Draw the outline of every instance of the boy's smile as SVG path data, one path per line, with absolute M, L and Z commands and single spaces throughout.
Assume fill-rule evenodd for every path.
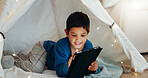
M 78 49 L 78 50 L 82 50 L 87 38 L 88 33 L 87 33 L 86 29 L 85 29 L 82 27 L 72 27 L 69 32 L 69 34 L 67 34 L 67 37 L 69 37 L 69 39 L 72 51 L 73 50 Z

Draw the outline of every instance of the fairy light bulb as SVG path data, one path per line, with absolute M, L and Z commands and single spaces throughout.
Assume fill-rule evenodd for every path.
M 18 0 L 15 1 L 18 2 Z
M 16 54 L 11 54 L 14 56 L 16 56 Z
M 26 78 L 31 78 L 32 76 L 31 75 Z
M 117 41 L 115 38 L 114 42 L 116 43 Z
M 113 47 L 115 45 L 112 44 L 111 46 Z
M 133 74 L 136 76 L 139 74 L 135 73 Z
M 137 78 L 138 74 L 134 72 L 135 78 Z
M 124 63 L 121 61 L 121 65 L 122 63 L 124 70 L 125 68 Z
M 97 27 L 97 30 L 101 29 L 100 28 L 100 27 L 101 26 Z

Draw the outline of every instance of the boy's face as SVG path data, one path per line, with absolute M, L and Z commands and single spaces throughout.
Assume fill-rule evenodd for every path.
M 82 49 L 86 41 L 88 34 L 86 30 L 87 29 L 85 29 L 82 27 L 72 27 L 69 32 L 69 33 L 70 34 L 66 33 L 67 37 L 69 37 L 69 41 L 70 41 L 71 48 L 76 49 Z

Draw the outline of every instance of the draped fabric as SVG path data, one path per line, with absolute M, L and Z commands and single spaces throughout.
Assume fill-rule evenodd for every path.
M 143 72 L 143 70 L 147 68 L 148 64 L 147 62 L 139 52 L 133 45 L 122 31 L 116 23 L 115 25 L 114 25 L 112 30 L 114 34 L 117 38 L 119 41 L 119 43 L 123 49 L 126 55 L 131 62 L 132 67 L 136 70 L 135 71 L 139 72 Z M 141 61 L 142 60 L 144 61 Z
M 1 14 L 0 23 L 0 31 L 4 33 L 6 33 L 9 29 L 10 28 L 14 25 L 19 18 L 29 9 L 34 1 L 35 0 L 19 0 L 13 1 L 15 0 L 8 0 L 10 1 L 6 1 L 5 6 L 2 8 L 4 8 Z
M 2 35 L 0 33 L 0 77 L 3 78 L 4 78 L 4 73 L 3 69 L 1 65 L 1 61 L 3 52 L 3 44 L 4 44 Z
M 102 0 L 102 3 L 105 8 L 108 8 L 113 6 L 116 5 L 119 0 Z
M 9 29 L 10 28 L 11 28 L 18 19 L 27 11 L 34 1 L 35 0 L 21 0 L 17 1 L 17 0 L 16 1 L 12 0 L 0 0 L 2 1 L 1 4 L 0 13 L 1 11 L 0 16 L 0 32 L 4 33 L 3 34 L 7 32 Z M 1 64 L 1 60 L 3 52 L 3 46 L 4 44 L 2 35 L 0 35 L 0 62 Z M 0 63 L 0 77 L 3 78 L 4 78 L 4 74 L 3 69 Z
M 100 57 L 105 57 L 109 59 L 111 59 L 117 62 L 120 62 L 124 60 L 129 59 L 130 60 L 133 67 L 137 72 L 143 71 L 146 67 L 147 69 L 148 65 L 144 58 L 143 58 L 137 50 L 128 39 L 126 36 L 118 26 L 117 23 L 113 25 L 114 21 L 107 13 L 100 3 L 99 0 L 7 0 L 2 11 L 1 10 L 0 23 L 0 32 L 3 32 L 6 37 L 6 38 L 3 42 L 3 38 L 0 38 L 0 57 L 1 59 L 3 49 L 4 50 L 11 50 L 10 45 L 14 48 L 16 54 L 20 52 L 22 50 L 30 46 L 34 45 L 37 41 L 52 40 L 56 41 L 59 39 L 65 36 L 66 36 L 64 30 L 66 27 L 66 20 L 68 16 L 72 13 L 76 11 L 81 11 L 87 14 L 90 19 L 90 32 L 88 36 L 88 39 L 92 42 L 94 46 L 101 46 L 103 49 L 100 55 Z M 3 76 L 3 70 L 0 70 L 0 76 Z M 112 26 L 112 29 L 109 27 Z M 4 43 L 5 43 L 4 47 L 3 44 Z

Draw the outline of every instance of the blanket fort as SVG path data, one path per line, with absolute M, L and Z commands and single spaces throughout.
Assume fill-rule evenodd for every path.
M 100 54 L 100 57 L 105 57 L 114 61 L 119 62 L 129 59 L 133 68 L 134 68 L 136 72 L 141 72 L 148 67 L 148 63 L 146 61 L 129 40 L 119 27 L 114 21 L 108 14 L 99 1 L 100 0 L 0 0 L 0 32 L 2 32 L 6 38 L 5 41 L 2 36 L 1 34 L 0 37 L 0 61 L 2 57 L 3 50 L 9 50 L 16 51 L 13 53 L 17 54 L 22 50 L 28 47 L 33 45 L 39 41 L 48 40 L 53 40 L 55 41 L 65 36 L 64 32 L 65 22 L 68 15 L 76 11 L 81 11 L 85 13 L 89 16 L 91 23 L 90 21 L 91 26 L 90 30 L 91 32 L 88 37 L 89 40 L 92 41 L 93 45 L 96 46 L 98 45 L 104 48 Z M 4 78 L 4 71 L 0 64 L 0 77 Z M 121 58 L 119 59 L 116 58 Z

